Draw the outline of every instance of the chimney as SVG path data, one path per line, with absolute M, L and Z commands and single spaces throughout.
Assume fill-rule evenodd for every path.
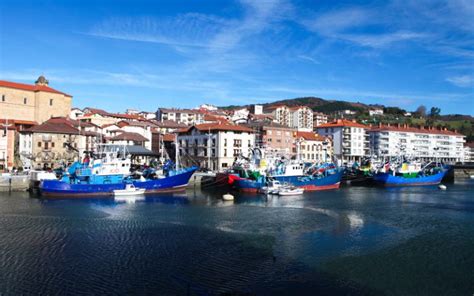
M 380 121 L 378 125 L 379 127 L 380 129 L 382 127 L 382 123 Z
M 353 121 L 351 122 L 356 123 L 356 120 L 354 119 L 351 120 Z

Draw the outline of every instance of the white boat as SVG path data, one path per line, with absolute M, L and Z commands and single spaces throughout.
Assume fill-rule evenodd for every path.
M 146 189 L 142 188 L 137 188 L 132 184 L 126 184 L 126 185 L 125 189 L 119 190 L 113 190 L 114 196 L 128 196 L 139 195 L 144 194 Z
M 228 193 L 226 194 L 224 194 L 222 198 L 223 198 L 224 201 L 232 201 L 234 200 L 234 196 Z
M 278 192 L 282 186 L 282 185 L 279 181 L 275 180 L 270 180 L 272 181 L 268 181 L 267 186 L 262 187 L 260 191 L 265 194 L 278 194 Z
M 470 179 L 474 179 L 474 175 L 470 175 Z
M 304 189 L 303 188 L 291 187 L 283 187 L 285 188 L 281 188 L 278 192 L 278 195 L 282 196 L 286 196 L 301 195 L 304 193 Z

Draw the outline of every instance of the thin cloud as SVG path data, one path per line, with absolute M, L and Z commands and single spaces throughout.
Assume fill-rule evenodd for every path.
M 445 80 L 456 86 L 465 88 L 470 87 L 474 87 L 474 77 L 471 75 L 462 75 L 460 76 L 449 77 Z

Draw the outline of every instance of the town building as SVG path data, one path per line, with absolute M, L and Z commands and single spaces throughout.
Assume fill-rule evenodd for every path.
M 14 166 L 14 160 L 15 132 L 16 131 L 13 124 L 3 123 L 3 126 L 1 123 L 0 126 L 0 172 L 6 170 L 11 170 Z
M 463 162 L 472 163 L 474 162 L 474 142 L 466 142 L 464 146 L 464 158 Z
M 370 154 L 368 127 L 362 124 L 356 122 L 343 119 L 338 119 L 335 121 L 321 125 L 316 127 L 317 133 L 323 136 L 330 137 L 332 142 L 334 155 L 341 163 L 360 162 L 363 157 Z
M 283 155 L 290 155 L 294 153 L 294 147 L 295 139 L 294 137 L 295 129 L 274 122 L 268 121 L 255 121 L 245 125 L 254 131 L 255 135 L 255 146 L 264 149 L 265 152 L 274 154 L 277 153 Z
M 341 110 L 334 112 L 334 118 L 350 118 L 357 113 L 356 111 L 348 109 L 344 109 L 346 110 Z
M 163 108 L 159 108 L 156 113 L 156 117 L 158 121 L 162 121 L 169 120 L 174 121 L 179 123 L 183 123 L 188 125 L 199 124 L 203 122 L 204 113 L 198 110 L 190 109 L 177 109 Z
M 302 160 L 310 162 L 325 162 L 331 160 L 332 152 L 332 147 L 330 139 L 319 135 L 313 132 L 303 132 L 299 131 L 295 133 L 295 144 L 294 151 L 297 157 Z
M 230 167 L 238 155 L 249 156 L 254 145 L 255 135 L 252 129 L 243 126 L 227 124 L 212 124 L 206 124 L 194 125 L 178 132 L 178 139 L 181 163 L 185 166 L 198 165 L 203 168 L 207 168 L 213 170 L 221 170 Z
M 447 130 L 446 128 L 422 127 L 411 127 L 407 125 L 380 125 L 372 127 L 369 131 L 371 147 L 373 153 L 378 156 L 385 157 L 395 157 L 403 154 L 421 159 L 427 161 L 433 161 L 437 160 L 450 163 L 460 162 L 464 160 L 464 152 L 465 136 L 454 131 Z
M 254 115 L 259 115 L 263 114 L 263 106 L 261 105 L 251 105 L 250 109 L 250 113 Z
M 291 117 L 290 109 L 287 106 L 283 105 L 272 105 L 274 106 L 270 106 L 265 109 L 266 113 L 270 113 L 273 117 L 275 122 L 285 126 L 290 127 L 292 118 Z
M 23 169 L 44 168 L 50 168 L 69 164 L 78 159 L 82 156 L 79 149 L 82 143 L 84 143 L 83 136 L 77 128 L 73 127 L 71 123 L 64 118 L 54 118 L 20 132 L 19 141 L 19 153 Z
M 72 96 L 65 93 L 49 87 L 49 82 L 44 76 L 40 76 L 33 85 L 0 80 L 0 119 L 12 119 L 30 121 L 42 123 L 52 117 L 59 116 L 69 116 L 72 102 Z
M 293 107 L 289 108 L 291 121 L 290 122 L 290 127 L 294 128 L 300 131 L 313 131 L 313 112 L 309 107 L 303 106 L 295 106 L 297 107 Z
M 74 120 L 75 120 L 84 116 L 85 113 L 82 110 L 78 108 L 72 108 L 70 112 L 69 117 Z
M 236 124 L 240 124 L 247 123 L 250 111 L 246 108 L 241 108 L 243 109 L 236 109 L 231 112 L 230 117 L 230 121 L 231 121 Z
M 319 112 L 314 112 L 313 115 L 313 126 L 318 126 L 324 124 L 328 122 L 328 116 L 326 114 Z
M 385 113 L 384 112 L 383 108 L 372 108 L 370 109 L 369 110 L 369 116 L 381 116 Z

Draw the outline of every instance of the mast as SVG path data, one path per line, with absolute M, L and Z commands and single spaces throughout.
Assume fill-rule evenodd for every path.
M 207 148 L 208 152 L 207 150 L 208 158 L 208 169 L 211 170 L 211 148 L 210 148 L 211 143 L 211 139 L 210 126 L 208 129 L 208 143 Z
M 176 170 L 179 170 L 179 149 L 178 145 L 179 147 L 178 138 L 178 134 L 176 133 L 175 150 L 175 163 L 176 161 L 175 166 Z

